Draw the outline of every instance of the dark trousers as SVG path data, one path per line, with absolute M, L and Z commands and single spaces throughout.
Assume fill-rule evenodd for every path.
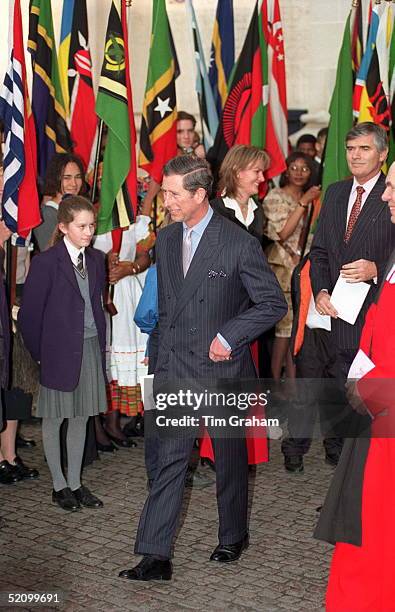
M 138 528 L 135 546 L 135 553 L 157 555 L 169 557 L 181 510 L 186 472 L 195 437 L 175 438 L 160 437 L 156 439 L 158 458 L 157 474 L 143 509 Z M 216 468 L 217 501 L 219 518 L 219 540 L 221 544 L 232 544 L 241 540 L 247 534 L 248 476 L 248 465 L 246 443 L 244 438 L 212 438 Z
M 334 345 L 330 332 L 322 329 L 310 329 L 306 327 L 303 345 L 296 359 L 296 372 L 297 378 L 315 379 L 337 379 L 339 396 L 343 394 L 343 388 L 348 372 L 357 350 L 337 349 Z M 313 393 L 313 398 L 311 402 L 307 401 L 302 410 L 289 411 L 288 418 L 288 430 L 292 437 L 282 440 L 282 451 L 285 456 L 299 456 L 307 453 L 311 445 L 313 432 L 318 412 L 323 431 L 325 431 L 324 422 L 330 422 L 331 416 L 325 406 L 325 390 L 323 386 L 323 397 Z M 335 434 L 328 435 L 324 435 L 324 446 L 327 453 L 331 455 L 340 455 L 343 443 L 343 437 Z

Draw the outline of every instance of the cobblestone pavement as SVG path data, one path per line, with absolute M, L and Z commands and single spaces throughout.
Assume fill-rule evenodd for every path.
M 271 443 L 271 462 L 258 467 L 250 482 L 251 504 L 250 530 L 251 545 L 238 562 L 225 567 L 207 561 L 217 541 L 217 516 L 214 487 L 187 491 L 182 524 L 175 547 L 174 576 L 172 582 L 133 583 L 118 578 L 118 572 L 135 564 L 133 545 L 138 520 L 146 495 L 146 485 L 143 458 L 143 442 L 139 439 L 138 448 L 119 451 L 113 455 L 104 455 L 84 472 L 84 481 L 104 502 L 105 508 L 68 514 L 51 504 L 49 472 L 43 459 L 39 426 L 24 427 L 23 434 L 36 438 L 38 448 L 20 453 L 27 464 L 40 468 L 41 478 L 34 482 L 23 482 L 13 486 L 0 486 L 0 514 L 6 518 L 6 526 L 0 530 L 0 591 L 28 590 L 37 592 L 59 590 L 64 593 L 65 601 L 61 608 L 65 610 L 119 611 L 128 610 L 172 612 L 192 610 L 244 612 L 250 611 L 269 612 L 317 612 L 322 610 L 331 546 L 313 540 L 312 533 L 316 520 L 316 507 L 322 503 L 332 471 L 324 462 L 322 446 L 316 441 L 305 461 L 305 473 L 296 475 L 284 473 L 279 441 Z

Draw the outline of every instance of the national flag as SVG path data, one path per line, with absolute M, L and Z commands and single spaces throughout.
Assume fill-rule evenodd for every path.
M 394 16 L 392 6 L 387 2 L 381 15 L 377 33 L 375 47 L 373 51 L 366 82 L 366 88 L 369 98 L 370 105 L 368 108 L 370 115 L 370 120 L 379 125 L 388 131 L 390 127 L 391 117 L 389 103 L 389 55 Z
M 212 146 L 218 126 L 218 116 L 210 81 L 209 81 L 202 44 L 192 0 L 186 0 L 186 6 L 192 35 L 194 55 L 196 64 L 196 89 L 198 96 L 199 105 L 204 144 L 206 151 Z
M 350 173 L 346 160 L 345 147 L 345 139 L 347 132 L 353 127 L 353 109 L 352 105 L 353 85 L 353 72 L 351 42 L 351 25 L 355 7 L 351 10 L 346 22 L 337 68 L 336 81 L 329 109 L 330 119 L 326 145 L 322 184 L 322 194 L 324 195 L 327 187 L 332 183 L 346 178 Z
M 60 76 L 61 86 L 66 117 L 69 117 L 70 111 L 70 100 L 68 80 L 69 56 L 73 22 L 73 16 L 75 0 L 63 0 L 63 5 L 61 26 L 60 41 L 58 55 L 59 72 Z M 80 0 L 77 4 L 82 1 Z
M 97 232 L 101 234 L 119 227 L 128 227 L 134 219 L 137 202 L 136 190 L 132 191 L 130 187 L 137 184 L 135 173 L 134 129 L 131 92 L 130 88 L 126 20 L 126 5 L 125 0 L 112 0 L 109 16 L 104 49 L 104 56 L 96 104 L 96 112 L 108 129 L 107 140 L 104 154 L 102 182 L 100 196 L 100 205 L 97 222 Z
M 10 4 L 9 47 L 9 64 L 0 96 L 0 117 L 4 125 L 5 142 L 4 151 L 4 188 L 2 202 L 2 215 L 6 225 L 11 231 L 19 236 L 16 243 L 23 245 L 31 230 L 41 223 L 39 204 L 36 182 L 37 165 L 36 161 L 36 138 L 34 122 L 29 102 L 26 75 L 20 0 L 12 0 Z
M 220 117 L 227 98 L 228 90 L 228 82 L 234 65 L 235 55 L 234 27 L 233 4 L 233 0 L 218 0 L 213 30 L 210 58 L 209 75 L 209 79 L 211 84 L 218 115 Z
M 357 0 L 357 4 L 355 8 L 351 25 L 351 39 L 352 59 L 353 71 L 355 75 L 358 73 L 360 66 L 364 50 L 363 37 L 363 16 L 362 5 L 361 1 Z
M 271 166 L 270 175 L 275 176 L 281 172 L 280 168 L 285 169 L 284 161 L 288 154 L 288 132 L 285 63 L 284 39 L 279 4 L 279 0 L 263 0 L 261 12 L 262 18 L 262 27 L 267 49 L 268 71 L 268 90 L 269 94 L 268 105 L 268 118 L 265 148 L 271 159 Z M 271 122 L 273 126 L 274 135 L 271 134 Z M 281 152 L 277 151 L 279 145 Z
M 214 144 L 208 153 L 208 157 L 215 171 L 217 171 L 228 150 L 236 144 L 251 144 L 261 148 L 266 148 L 272 162 L 267 173 L 268 178 L 279 175 L 285 168 L 284 155 L 278 142 L 271 114 L 269 84 L 269 57 L 263 30 L 263 18 L 262 3 L 257 2 L 254 10 L 245 41 L 235 68 L 232 74 L 228 95 L 217 132 Z
M 95 110 L 95 99 L 92 80 L 92 64 L 89 46 L 89 39 L 86 0 L 78 0 L 75 5 L 73 16 L 68 61 L 68 92 L 70 100 L 70 129 L 74 152 L 82 158 L 86 168 L 88 168 L 97 129 L 97 118 Z
M 71 142 L 69 132 L 66 123 L 66 115 L 61 88 L 54 36 L 51 4 L 50 0 L 30 0 L 29 36 L 28 47 L 32 55 L 33 78 L 32 91 L 32 105 L 37 134 L 38 146 L 39 174 L 43 178 L 46 171 L 47 164 L 55 152 L 65 152 L 71 149 Z
M 166 163 L 177 154 L 176 129 L 177 116 L 175 82 L 177 75 L 177 66 L 166 8 L 165 0 L 153 0 L 153 8 L 151 38 L 146 86 L 140 135 L 140 149 L 139 164 L 159 185 L 162 180 L 163 168 Z
M 378 29 L 381 15 L 384 11 L 384 6 L 380 4 L 376 4 L 372 10 L 367 42 L 358 73 L 357 73 L 353 95 L 353 115 L 357 118 L 358 122 L 372 121 L 370 110 L 371 104 L 369 100 L 369 95 L 366 86 L 370 64 L 372 59 L 375 48 Z M 352 11 L 355 11 L 355 7 L 353 7 Z M 353 20 L 355 15 L 353 12 Z

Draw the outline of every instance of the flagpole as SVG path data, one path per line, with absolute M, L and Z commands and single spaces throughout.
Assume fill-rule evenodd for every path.
M 93 203 L 95 202 L 98 189 L 97 188 L 98 175 L 100 159 L 101 148 L 103 135 L 103 121 L 102 118 L 99 122 L 97 142 L 95 157 L 94 165 L 93 182 L 92 180 L 91 202 Z

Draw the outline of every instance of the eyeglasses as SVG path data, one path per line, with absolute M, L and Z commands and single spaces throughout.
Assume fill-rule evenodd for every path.
M 304 174 L 312 172 L 308 166 L 298 166 L 294 164 L 289 166 L 289 170 L 293 171 L 294 172 L 300 171 Z

